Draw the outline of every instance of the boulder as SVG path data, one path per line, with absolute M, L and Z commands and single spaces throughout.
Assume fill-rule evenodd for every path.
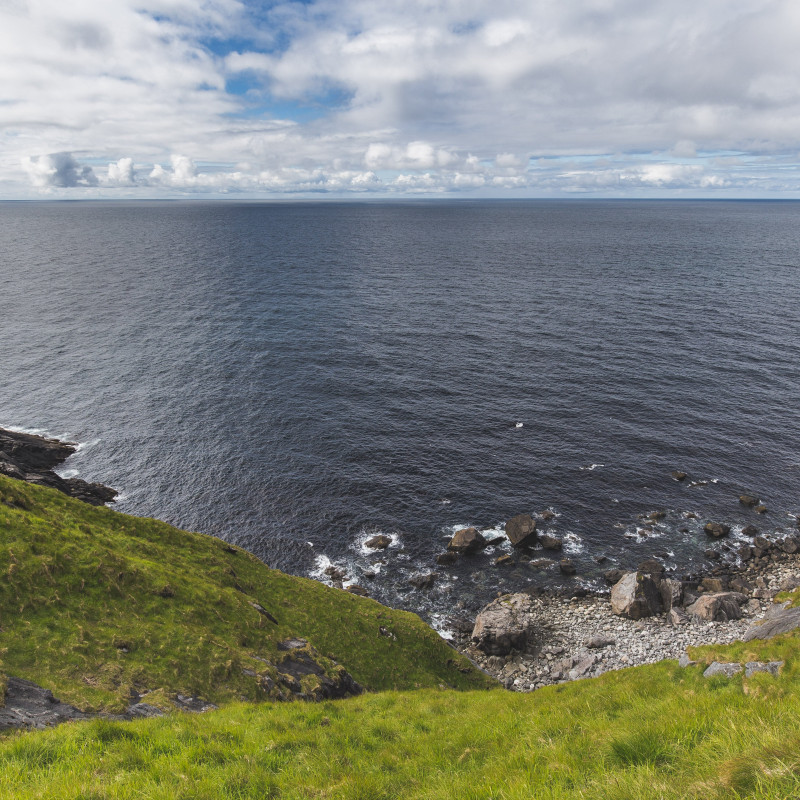
M 780 634 L 789 632 L 800 626 L 800 608 L 788 608 L 775 611 L 753 625 L 747 630 L 742 638 L 745 642 L 757 639 L 762 640 L 769 639 Z
M 519 514 L 506 522 L 505 527 L 505 533 L 513 547 L 518 547 L 531 546 L 537 541 L 536 527 L 536 523 L 530 514 Z
M 706 534 L 715 538 L 720 538 L 726 536 L 730 533 L 730 526 L 720 523 L 709 522 L 703 527 Z
M 797 554 L 800 550 L 800 541 L 798 541 L 798 537 L 792 536 L 784 538 L 781 548 L 785 554 Z
M 742 666 L 737 663 L 727 663 L 714 661 L 703 673 L 703 677 L 707 678 L 720 676 L 729 678 L 742 671 Z
M 379 534 L 367 539 L 364 544 L 367 547 L 371 549 L 386 549 L 391 545 L 392 541 L 391 537 L 383 534 Z
M 666 578 L 661 580 L 659 587 L 664 611 L 667 612 L 680 605 L 683 595 L 683 586 L 680 580 L 672 578 Z
M 409 580 L 409 583 L 416 588 L 420 590 L 428 590 L 432 589 L 438 576 L 437 572 L 436 573 L 422 574 L 412 576 Z
M 760 532 L 758 528 L 752 525 L 747 525 L 742 530 L 742 534 L 746 536 L 754 537 L 758 536 Z
M 661 562 L 654 558 L 650 558 L 642 562 L 638 566 L 638 571 L 652 575 L 658 576 L 665 572 L 665 567 Z
M 569 559 L 563 559 L 559 561 L 559 567 L 561 572 L 566 575 L 573 576 L 577 573 L 577 569 L 574 563 Z
M 765 514 L 768 512 L 768 508 L 765 505 L 762 504 L 758 505 L 753 509 L 758 513 L 761 514 Z
M 541 512 L 540 516 L 542 520 L 547 521 L 554 519 L 556 516 L 555 512 L 549 509 L 544 510 L 546 511 Z
M 625 575 L 625 571 L 620 569 L 611 569 L 603 573 L 604 580 L 609 584 L 613 585 L 619 582 Z
M 774 661 L 770 662 L 747 662 L 745 665 L 745 677 L 749 679 L 753 674 L 763 672 L 777 677 L 779 674 L 781 669 L 784 665 L 784 661 Z
M 667 615 L 667 621 L 674 627 L 684 624 L 688 622 L 688 616 L 684 610 L 680 608 L 672 608 Z
M 539 542 L 545 550 L 561 550 L 563 546 L 562 540 L 549 534 L 540 534 L 538 537 Z
M 500 566 L 510 566 L 514 564 L 513 558 L 509 554 L 504 554 L 495 559 L 495 565 Z
M 673 479 L 679 482 L 683 482 L 686 479 L 687 475 L 685 472 L 678 470 L 673 470 L 670 474 Z
M 752 559 L 754 555 L 753 547 L 743 544 L 738 548 L 737 552 L 739 556 L 742 561 L 747 561 Z
M 759 498 L 755 496 L 747 494 L 739 495 L 739 502 L 743 505 L 747 507 L 751 508 L 759 504 Z
M 477 552 L 486 546 L 486 541 L 482 534 L 474 527 L 469 527 L 455 532 L 448 545 L 448 550 L 452 552 L 468 554 L 472 554 Z
M 611 591 L 611 606 L 614 613 L 621 616 L 625 616 L 634 620 L 660 613 L 662 606 L 661 596 L 657 584 L 650 576 L 640 572 L 631 572 L 624 575 L 613 587 Z
M 346 589 L 347 592 L 364 597 L 369 597 L 369 593 L 366 588 L 357 584 L 350 584 Z
M 505 655 L 514 650 L 524 650 L 532 642 L 536 628 L 533 599 L 527 594 L 520 593 L 501 596 L 483 608 L 476 618 L 471 637 L 472 642 L 487 655 Z
M 699 598 L 686 609 L 689 614 L 702 620 L 712 622 L 722 622 L 741 618 L 743 616 L 741 606 L 749 599 L 744 595 L 734 592 L 717 592 L 703 595 Z
M 745 578 L 738 576 L 732 579 L 729 584 L 729 588 L 733 591 L 745 594 L 751 593 L 754 587 Z
M 701 582 L 701 585 L 706 592 L 717 593 L 725 591 L 727 587 L 721 578 L 709 577 L 704 577 Z

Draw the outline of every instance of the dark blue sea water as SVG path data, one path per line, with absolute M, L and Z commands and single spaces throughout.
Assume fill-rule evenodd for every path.
M 332 561 L 383 601 L 433 614 L 462 600 L 471 606 L 495 592 L 562 581 L 557 567 L 492 566 L 503 546 L 445 569 L 432 593 L 409 587 L 408 576 L 429 570 L 453 529 L 467 524 L 496 530 L 512 514 L 552 509 L 558 516 L 547 527 L 564 538 L 585 582 L 613 564 L 628 566 L 656 553 L 687 572 L 705 562 L 702 523 L 709 519 L 773 530 L 793 527 L 800 508 L 800 203 L 577 202 L 427 202 L 398 204 L 0 203 L 0 425 L 38 430 L 84 443 L 66 467 L 122 490 L 118 509 L 222 536 L 289 572 L 318 575 Z M 369 555 L 362 545 L 367 535 L 380 530 L 396 538 L 386 555 Z M 771 510 L 762 518 L 739 506 L 737 495 L 757 493 Z M 661 508 L 669 515 L 646 537 L 638 516 Z M 689 473 L 683 484 L 669 477 L 674 468 Z

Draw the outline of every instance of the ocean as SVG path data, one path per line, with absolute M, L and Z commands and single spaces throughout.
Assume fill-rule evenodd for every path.
M 335 565 L 382 602 L 417 611 L 436 624 L 454 607 L 476 608 L 498 592 L 537 587 L 602 586 L 602 572 L 657 556 L 681 573 L 709 566 L 704 521 L 723 521 L 734 528 L 724 546 L 734 549 L 748 523 L 770 533 L 793 529 L 800 509 L 800 203 L 660 201 L 426 201 L 396 203 L 78 202 L 0 203 L 0 425 L 65 437 L 82 445 L 63 470 L 119 489 L 118 509 L 220 536 L 288 572 L 325 579 L 324 567 Z M 493 561 L 511 550 L 504 541 L 448 567 L 434 564 L 455 529 L 473 525 L 499 538 L 506 518 L 550 509 L 556 516 L 540 528 L 560 537 L 579 574 L 568 579 L 538 551 L 501 568 Z M 372 553 L 363 542 L 379 531 L 393 537 L 388 551 Z M 737 502 L 741 493 L 757 494 L 769 510 L 761 516 Z M 434 589 L 416 590 L 408 578 L 436 570 Z M 667 512 L 653 527 L 641 522 L 652 511 Z M 682 483 L 670 477 L 674 469 L 688 474 Z

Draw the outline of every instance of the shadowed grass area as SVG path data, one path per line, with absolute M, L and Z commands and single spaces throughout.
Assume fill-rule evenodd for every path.
M 392 610 L 374 601 L 270 569 L 258 559 L 211 536 L 184 532 L 159 521 L 128 516 L 103 507 L 97 509 L 53 491 L 0 476 L 0 655 L 5 673 L 35 681 L 70 703 L 85 709 L 119 710 L 126 706 L 132 691 L 162 690 L 198 695 L 217 703 L 235 700 L 262 700 L 274 696 L 256 676 L 276 677 L 272 666 L 283 658 L 276 644 L 293 636 L 308 639 L 331 670 L 330 658 L 343 665 L 360 684 L 371 690 L 445 686 L 459 689 L 488 687 L 496 684 L 450 647 L 414 614 Z
M 178 715 L 132 723 L 94 722 L 65 725 L 51 732 L 15 735 L 0 742 L 0 796 L 20 798 L 186 798 L 216 800 L 260 798 L 368 800 L 404 798 L 494 800 L 581 798 L 608 800 L 739 799 L 773 800 L 800 797 L 800 697 L 793 673 L 712 682 L 702 677 L 702 666 L 680 670 L 674 662 L 664 662 L 521 695 L 507 692 L 456 692 L 448 690 L 389 692 L 318 704 L 234 705 L 202 716 Z

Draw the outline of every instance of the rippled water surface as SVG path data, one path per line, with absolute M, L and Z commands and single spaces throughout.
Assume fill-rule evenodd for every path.
M 0 203 L 0 425 L 39 430 L 84 443 L 67 468 L 121 489 L 120 509 L 218 535 L 252 550 L 272 565 L 299 574 L 316 574 L 333 562 L 382 600 L 430 612 L 484 599 L 499 590 L 561 581 L 557 567 L 492 566 L 505 545 L 443 569 L 435 590 L 422 594 L 407 584 L 410 574 L 429 571 L 454 527 L 496 528 L 512 514 L 552 509 L 558 516 L 546 527 L 563 538 L 585 582 L 613 564 L 631 565 L 654 553 L 687 570 L 704 562 L 702 521 L 713 519 L 770 530 L 792 527 L 800 507 L 800 203 L 592 202 L 431 202 L 411 204 Z M 395 537 L 387 554 L 370 556 L 362 541 L 379 530 Z M 737 495 L 757 493 L 771 510 L 764 518 L 739 506 Z M 668 516 L 648 534 L 637 516 L 664 509 Z M 689 473 L 683 484 L 669 477 L 675 468 Z

